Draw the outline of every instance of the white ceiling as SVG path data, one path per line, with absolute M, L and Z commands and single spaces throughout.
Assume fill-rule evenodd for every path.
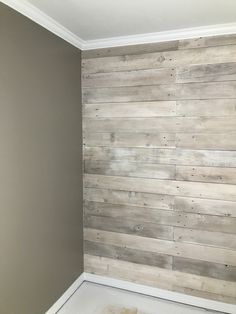
M 203 27 L 211 29 L 209 26 L 222 24 L 235 23 L 234 28 L 236 31 L 236 0 L 7 0 L 2 2 L 13 4 L 17 6 L 29 3 L 40 10 L 48 16 L 52 18 L 75 36 L 84 41 L 112 38 L 122 36 L 131 36 L 139 34 L 156 33 L 170 31 L 176 31 L 182 29 Z

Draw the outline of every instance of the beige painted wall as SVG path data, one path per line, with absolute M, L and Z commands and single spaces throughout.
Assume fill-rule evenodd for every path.
M 85 270 L 97 274 L 109 276 L 202 297 L 232 303 L 236 303 L 236 85 L 236 35 L 202 38 L 164 43 L 124 47 L 83 52 L 82 67 L 84 146 Z
M 81 132 L 80 51 L 36 24 L 0 3 L 0 314 L 43 314 L 75 279 L 79 276 L 83 269 L 82 228 Z

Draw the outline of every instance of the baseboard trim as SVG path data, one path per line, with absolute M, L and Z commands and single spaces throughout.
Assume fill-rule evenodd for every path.
M 63 294 L 52 306 L 45 314 L 56 314 L 70 298 L 82 284 L 85 280 L 85 275 L 83 272 L 74 282 Z
M 92 274 L 84 272 L 79 277 L 66 291 L 60 298 L 45 314 L 56 314 L 70 298 L 75 292 L 82 284 L 84 282 L 89 282 L 103 285 L 120 289 L 163 299 L 176 302 L 185 304 L 210 310 L 232 314 L 236 314 L 236 305 L 225 303 L 207 299 L 192 296 L 180 293 L 152 287 L 144 285 L 134 283 L 118 279 L 102 276 Z

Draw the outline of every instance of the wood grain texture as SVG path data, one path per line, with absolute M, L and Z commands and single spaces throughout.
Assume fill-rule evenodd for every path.
M 130 118 L 139 117 L 149 117 L 172 116 L 176 116 L 176 101 L 154 101 L 150 102 L 142 102 L 112 103 L 90 104 L 84 105 L 83 111 L 84 117 L 93 118 L 122 118 L 126 117 Z M 231 109 L 229 104 L 229 110 Z M 233 100 L 232 105 L 233 107 Z
M 202 166 L 223 167 L 236 167 L 236 151 L 228 151 L 206 150 L 199 150 L 177 149 L 157 149 L 135 148 L 129 148 L 89 147 L 84 148 L 84 156 L 86 160 L 101 160 L 105 161 L 114 160 L 125 160 L 128 162 L 133 162 L 156 163 L 163 164 L 186 165 Z
M 236 232 L 236 218 L 215 216 L 182 212 L 176 211 L 172 211 L 162 210 L 144 207 L 139 207 L 124 205 L 119 205 L 104 203 L 89 202 L 85 204 L 86 215 L 90 215 L 102 217 L 108 217 L 113 218 L 119 220 L 119 224 L 123 217 L 126 217 L 127 220 L 135 220 L 142 230 L 142 223 L 153 223 L 157 225 L 156 228 L 160 226 L 158 225 L 163 225 L 197 229 L 235 234 Z M 114 232 L 118 229 L 114 227 Z M 227 240 L 230 237 L 226 236 Z
M 84 188 L 84 200 L 87 201 L 101 202 L 106 203 L 124 205 L 137 206 L 153 208 L 169 210 L 172 210 L 174 205 L 174 197 L 169 195 L 145 193 L 141 193 L 132 191 L 125 191 L 105 189 L 88 188 Z
M 100 133 L 92 132 L 84 132 L 84 143 L 86 147 L 97 147 L 101 146 L 114 147 L 128 147 L 126 148 L 135 147 L 141 147 L 164 148 L 175 148 L 176 144 L 176 135 L 173 133 L 156 133 L 154 132 L 150 133 L 139 132 L 138 134 L 135 132 L 104 132 L 106 133 L 98 132 Z
M 84 52 L 82 63 L 84 174 L 84 205 L 85 271 L 145 284 L 223 302 L 236 303 L 236 39 L 236 35 L 226 35 L 155 44 L 110 48 Z
M 105 245 L 100 243 L 96 243 L 88 241 L 85 241 L 84 245 L 85 253 L 96 256 L 102 256 L 110 258 L 122 260 L 134 263 L 153 266 L 168 269 L 172 269 L 172 264 L 173 257 L 167 255 L 131 249 L 120 247 L 119 246 Z
M 175 165 L 166 165 L 147 163 L 149 164 L 139 163 L 130 163 L 126 161 L 113 161 L 109 162 L 103 161 L 85 161 L 84 165 L 84 169 L 85 173 L 92 174 L 98 174 L 114 176 L 141 177 L 147 178 L 168 179 L 175 179 Z M 195 168 L 190 168 L 193 169 Z
M 95 103 L 126 102 L 151 101 L 166 101 L 200 99 L 198 100 L 207 99 L 223 99 L 227 98 L 232 99 L 236 99 L 236 81 L 226 81 L 222 82 L 193 83 L 181 84 L 169 84 L 145 86 L 134 86 L 98 88 L 83 88 L 83 98 L 84 104 Z
M 191 49 L 187 50 L 168 51 L 134 55 L 124 55 L 115 57 L 111 57 L 87 59 L 82 60 L 82 67 L 83 73 L 100 73 L 146 69 L 153 69 L 167 67 L 167 68 L 188 65 L 213 64 L 231 62 L 236 62 L 236 45 L 229 45 L 227 46 L 220 46 L 216 49 L 215 47 Z
M 134 235 L 111 232 L 94 229 L 85 229 L 84 236 L 85 240 L 94 242 L 120 246 L 122 247 L 126 247 L 131 249 L 144 250 L 156 253 L 165 254 L 174 256 L 178 256 L 212 262 L 222 264 L 228 264 L 236 267 L 236 252 L 233 250 L 218 248 L 207 246 L 185 243 L 176 242 L 165 240 L 150 238 L 143 237 Z

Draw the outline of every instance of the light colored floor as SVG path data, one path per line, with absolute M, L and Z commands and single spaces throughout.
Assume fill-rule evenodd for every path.
M 59 314 L 205 314 L 217 313 L 197 308 L 163 300 L 158 298 L 150 297 L 118 289 L 85 282 L 68 301 L 58 313 Z

